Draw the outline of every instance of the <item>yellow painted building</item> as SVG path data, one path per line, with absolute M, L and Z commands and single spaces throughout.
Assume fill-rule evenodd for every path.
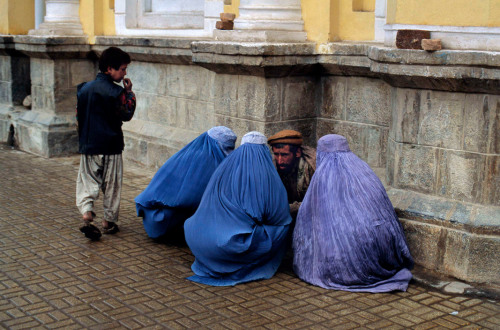
M 493 33 L 497 36 L 500 25 L 500 0 L 442 0 L 438 1 L 430 0 L 301 0 L 301 4 L 304 29 L 307 33 L 307 39 L 320 44 L 338 41 L 384 41 L 384 30 L 393 25 L 400 29 L 405 26 L 422 28 L 426 26 L 439 27 L 468 28 L 475 33 L 478 28 L 487 29 L 494 29 Z M 89 36 L 89 42 L 93 43 L 97 35 L 115 35 L 117 30 L 116 13 L 115 6 L 119 5 L 125 8 L 125 0 L 81 0 L 79 9 L 80 19 L 84 33 Z M 12 35 L 25 34 L 35 27 L 35 9 L 34 0 L 0 0 L 0 34 Z M 239 14 L 240 0 L 224 1 L 224 11 Z M 385 41 L 387 46 L 387 35 Z

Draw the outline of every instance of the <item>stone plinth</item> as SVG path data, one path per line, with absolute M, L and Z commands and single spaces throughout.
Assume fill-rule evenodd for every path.
M 26 96 L 30 94 L 30 62 L 29 57 L 16 50 L 13 36 L 0 36 L 0 141 L 11 143 L 17 145 L 17 143 L 14 139 L 13 133 L 17 124 L 17 119 L 21 113 L 28 111 L 22 106 L 22 102 Z
M 48 38 L 28 36 L 19 36 L 15 38 L 17 50 L 30 57 L 30 68 L 32 109 L 21 114 L 17 119 L 15 138 L 20 148 L 27 151 L 46 157 L 58 156 L 77 152 L 78 147 L 75 116 L 76 100 L 76 87 L 79 83 L 95 79 L 96 70 L 95 63 L 88 59 L 90 48 L 84 37 L 54 37 Z

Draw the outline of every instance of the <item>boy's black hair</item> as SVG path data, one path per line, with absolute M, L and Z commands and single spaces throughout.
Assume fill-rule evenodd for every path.
M 108 67 L 118 70 L 122 64 L 129 64 L 131 61 L 129 54 L 116 47 L 110 47 L 103 51 L 99 59 L 99 69 L 102 73 L 106 73 Z

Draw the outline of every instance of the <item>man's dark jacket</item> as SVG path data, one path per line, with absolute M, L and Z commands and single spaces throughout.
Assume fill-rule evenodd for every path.
M 79 153 L 91 155 L 101 154 L 102 155 L 121 154 L 124 148 L 124 143 L 123 134 L 121 126 L 123 121 L 129 121 L 133 116 L 124 116 L 120 110 L 120 94 L 125 91 L 122 87 L 114 83 L 110 76 L 103 73 L 98 73 L 96 79 L 93 81 L 80 84 L 77 88 L 77 113 L 79 140 Z

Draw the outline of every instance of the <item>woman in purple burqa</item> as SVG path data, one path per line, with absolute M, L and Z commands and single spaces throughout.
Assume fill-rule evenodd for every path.
M 294 270 L 298 277 L 307 282 L 324 288 L 358 292 L 386 292 L 396 290 L 406 291 L 408 284 L 412 277 L 413 260 L 410 254 L 401 225 L 383 186 L 379 179 L 367 164 L 350 151 L 347 141 L 342 135 L 327 135 L 318 140 L 317 155 L 317 168 L 299 211 L 293 236 Z

